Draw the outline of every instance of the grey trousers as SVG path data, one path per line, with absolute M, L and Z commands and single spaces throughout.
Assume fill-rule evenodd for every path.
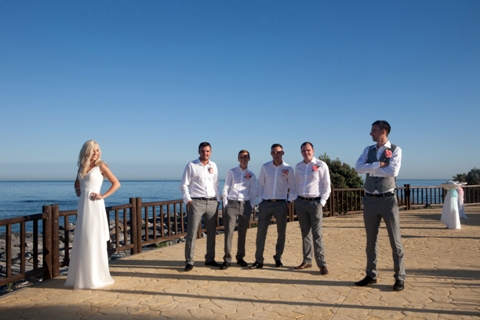
M 280 260 L 284 251 L 286 236 L 287 210 L 287 201 L 279 202 L 274 202 L 262 201 L 259 205 L 258 230 L 257 231 L 255 261 L 263 264 L 264 260 L 263 256 L 268 228 L 272 217 L 274 216 L 276 220 L 277 232 L 276 252 L 274 258 L 276 260 Z
M 326 266 L 323 238 L 322 235 L 322 229 L 323 213 L 322 206 L 319 201 L 307 201 L 297 198 L 294 203 L 296 213 L 300 226 L 302 237 L 303 262 L 308 263 L 312 263 L 312 242 L 313 244 L 313 249 L 317 266 L 319 267 Z
M 364 213 L 363 215 L 366 232 L 366 249 L 367 261 L 366 274 L 374 279 L 378 275 L 377 264 L 377 238 L 382 217 L 385 223 L 391 246 L 394 265 L 394 278 L 397 280 L 405 280 L 406 277 L 404 261 L 404 251 L 402 243 L 400 228 L 399 212 L 397 200 L 395 196 L 387 197 L 375 197 L 363 196 Z
M 207 233 L 206 249 L 205 262 L 212 262 L 215 258 L 216 222 L 216 216 L 218 205 L 218 201 L 214 200 L 199 200 L 193 199 L 191 204 L 188 206 L 187 231 L 185 250 L 185 259 L 187 264 L 194 264 L 194 253 L 196 238 L 200 222 L 203 216 L 204 218 L 204 222 Z
M 252 211 L 252 207 L 249 201 L 234 201 L 228 200 L 228 203 L 225 208 L 224 224 L 225 228 L 224 239 L 224 247 L 225 253 L 223 258 L 225 262 L 231 262 L 232 258 L 231 251 L 233 235 L 238 216 L 238 239 L 236 259 L 239 260 L 245 257 L 246 236 L 250 217 Z

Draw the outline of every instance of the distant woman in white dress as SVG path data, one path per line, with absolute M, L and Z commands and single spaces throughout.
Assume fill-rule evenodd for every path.
M 107 242 L 109 238 L 109 228 L 106 213 L 104 199 L 111 195 L 120 187 L 120 183 L 107 166 L 100 158 L 101 154 L 100 148 L 97 142 L 90 140 L 85 142 L 79 154 L 78 163 L 79 170 L 74 185 L 76 194 L 79 198 L 76 224 L 70 262 L 65 286 L 72 286 L 76 289 L 91 289 L 100 288 L 114 283 L 109 271 L 107 248 Z M 104 176 L 111 182 L 111 186 L 104 194 L 100 194 Z

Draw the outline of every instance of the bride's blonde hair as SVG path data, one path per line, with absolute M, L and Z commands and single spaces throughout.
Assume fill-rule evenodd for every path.
M 97 147 L 99 148 L 99 156 L 97 160 L 95 162 L 95 166 L 97 166 L 105 163 L 101 160 L 101 151 L 99 145 L 96 141 L 92 140 L 87 140 L 84 144 L 81 149 L 79 154 L 78 161 L 79 172 L 82 177 L 83 177 L 87 174 L 90 164 L 90 160 L 93 154 L 94 149 Z

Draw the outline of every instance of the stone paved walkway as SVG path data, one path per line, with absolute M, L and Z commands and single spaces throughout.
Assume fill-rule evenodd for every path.
M 73 290 L 63 287 L 65 277 L 50 280 L 31 288 L 22 289 L 0 297 L 0 319 L 9 319 L 219 319 L 432 319 L 467 319 L 480 317 L 480 207 L 471 207 L 467 209 L 468 220 L 462 220 L 462 230 L 448 230 L 440 222 L 440 209 L 401 211 L 401 223 L 406 256 L 407 277 L 405 291 L 392 292 L 393 278 L 391 252 L 383 223 L 379 238 L 379 274 L 378 283 L 368 287 L 354 287 L 352 283 L 364 277 L 365 257 L 364 251 L 365 237 L 361 215 L 324 218 L 324 235 L 330 275 L 322 276 L 317 268 L 297 271 L 292 268 L 302 261 L 300 231 L 297 222 L 288 223 L 287 245 L 283 259 L 284 268 L 275 268 L 272 259 L 277 228 L 271 226 L 268 233 L 264 269 L 253 270 L 233 266 L 225 271 L 204 266 L 205 239 L 197 240 L 196 265 L 192 272 L 184 272 L 183 244 L 167 247 L 111 262 L 111 272 L 116 282 L 112 286 L 98 290 Z M 247 262 L 253 262 L 256 228 L 248 231 Z M 217 261 L 221 261 L 223 253 L 223 234 L 217 237 Z

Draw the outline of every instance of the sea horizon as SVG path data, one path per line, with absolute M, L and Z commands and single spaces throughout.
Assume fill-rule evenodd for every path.
M 0 219 L 22 216 L 41 213 L 43 205 L 58 204 L 61 211 L 66 210 L 73 210 L 77 208 L 78 200 L 74 192 L 73 184 L 75 180 L 6 180 L 4 181 L 0 180 Z M 163 180 L 121 180 L 122 185 L 120 189 L 105 200 L 107 206 L 123 205 L 129 202 L 129 198 L 141 198 L 145 202 L 165 201 L 170 200 L 182 199 L 180 184 L 181 180 L 171 179 Z M 450 179 L 397 179 L 397 185 L 402 188 L 404 184 L 409 184 L 412 186 L 438 186 L 442 183 L 446 182 Z M 106 191 L 110 185 L 109 181 L 104 181 L 102 188 L 102 192 Z M 219 180 L 219 190 L 222 192 L 224 180 Z

